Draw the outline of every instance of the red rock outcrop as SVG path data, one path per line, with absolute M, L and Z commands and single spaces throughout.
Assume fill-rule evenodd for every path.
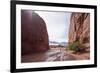
M 21 47 L 21 51 L 22 55 L 25 54 L 33 53 L 36 52 L 40 52 L 45 51 L 49 49 L 49 43 L 47 30 L 46 25 L 44 21 L 38 14 L 31 10 L 22 10 L 21 13 L 21 45 L 22 43 Z
M 84 45 L 85 47 L 89 48 L 90 46 L 90 14 L 88 13 L 79 13 L 75 12 L 77 13 L 72 13 L 70 21 L 69 35 L 69 43 L 73 43 L 74 41 L 78 41 Z

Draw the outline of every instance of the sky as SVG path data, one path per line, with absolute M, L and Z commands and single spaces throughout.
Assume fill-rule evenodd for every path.
M 50 42 L 51 41 L 64 42 L 68 42 L 68 34 L 69 30 L 68 32 L 69 28 L 70 20 L 71 13 L 67 12 L 61 12 L 47 11 L 34 11 L 41 17 L 42 17 L 46 24 L 49 37 Z

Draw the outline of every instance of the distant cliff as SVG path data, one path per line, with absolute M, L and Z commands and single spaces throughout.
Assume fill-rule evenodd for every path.
M 73 13 L 72 12 L 70 21 L 69 34 L 69 43 L 73 43 L 74 41 L 78 41 L 82 44 L 88 49 L 89 49 L 90 45 L 90 14 L 88 13 Z

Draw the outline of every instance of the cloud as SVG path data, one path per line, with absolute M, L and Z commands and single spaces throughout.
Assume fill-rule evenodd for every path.
M 53 40 L 66 41 L 67 43 L 68 39 L 68 34 L 69 30 L 68 32 L 69 28 L 70 20 L 71 13 L 65 12 L 57 12 L 43 11 L 34 11 L 37 13 L 43 18 L 46 24 L 48 33 L 49 35 L 49 40 Z

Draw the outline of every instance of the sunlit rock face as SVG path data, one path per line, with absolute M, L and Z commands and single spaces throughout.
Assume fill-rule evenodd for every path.
M 72 13 L 70 21 L 69 35 L 69 43 L 73 43 L 74 41 L 78 41 L 83 44 L 88 48 L 90 47 L 90 43 L 89 45 L 90 41 L 90 14 L 88 13 Z
M 38 14 L 31 10 L 22 10 L 21 13 L 21 45 L 22 43 L 21 48 L 22 55 L 25 54 L 33 53 L 36 52 L 40 52 L 45 51 L 49 49 L 48 35 L 46 25 L 44 21 Z

